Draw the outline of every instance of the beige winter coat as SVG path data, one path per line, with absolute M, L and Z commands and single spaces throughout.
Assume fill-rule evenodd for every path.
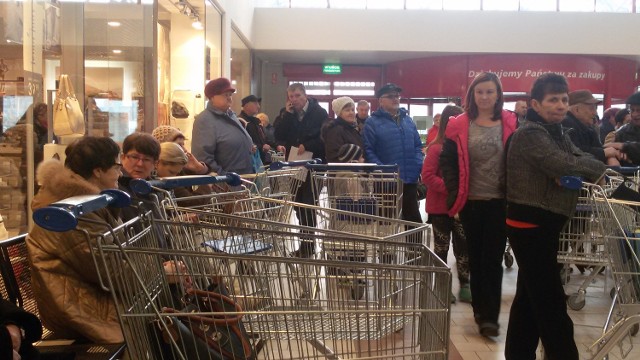
M 97 343 L 120 343 L 124 341 L 115 306 L 110 293 L 103 290 L 99 285 L 98 274 L 90 253 L 90 249 L 83 233 L 75 230 L 60 233 L 46 230 L 36 225 L 26 239 L 32 270 L 33 287 L 43 323 L 48 328 L 58 337 L 78 339 L 85 338 Z M 37 178 L 42 185 L 31 205 L 33 210 L 46 206 L 54 202 L 76 195 L 99 194 L 99 189 L 78 175 L 66 168 L 58 160 L 47 160 L 38 167 Z M 108 223 L 113 227 L 121 222 L 116 214 L 108 209 L 102 209 L 83 217 Z M 79 222 L 80 226 L 92 233 L 104 233 L 107 227 Z

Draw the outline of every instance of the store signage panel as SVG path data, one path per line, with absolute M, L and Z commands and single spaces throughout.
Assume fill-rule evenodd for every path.
M 528 91 L 534 80 L 545 73 L 552 72 L 564 75 L 567 79 L 571 89 L 589 89 L 595 93 L 605 93 L 608 73 L 606 65 L 606 58 L 562 55 L 521 55 L 489 56 L 481 55 L 479 56 L 470 56 L 467 76 L 470 82 L 477 74 L 483 71 L 490 71 L 494 73 L 500 78 L 504 88 L 508 91 Z

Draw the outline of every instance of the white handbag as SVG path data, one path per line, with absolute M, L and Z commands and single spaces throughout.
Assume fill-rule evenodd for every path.
M 73 87 L 66 74 L 61 74 L 59 82 L 59 87 L 56 95 L 56 99 L 54 104 L 53 119 L 53 131 L 56 136 L 62 136 L 75 134 L 84 135 L 85 131 L 85 125 L 83 112 L 75 95 Z

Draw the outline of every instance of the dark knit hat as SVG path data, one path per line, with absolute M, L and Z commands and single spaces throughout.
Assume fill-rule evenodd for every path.
M 212 96 L 219 95 L 223 94 L 227 92 L 234 92 L 237 90 L 231 86 L 231 82 L 226 78 L 218 78 L 208 82 L 205 86 L 204 93 L 207 99 L 211 98 Z
M 633 105 L 640 105 L 640 92 L 636 92 L 627 98 L 626 103 L 626 104 Z
M 260 98 L 254 95 L 249 95 L 242 99 L 241 102 L 242 106 L 244 106 L 248 103 L 250 102 L 254 102 L 261 103 L 262 98 Z
M 338 161 L 346 163 L 354 161 L 358 161 L 363 154 L 362 148 L 357 145 L 353 144 L 345 144 L 340 147 L 338 154 Z

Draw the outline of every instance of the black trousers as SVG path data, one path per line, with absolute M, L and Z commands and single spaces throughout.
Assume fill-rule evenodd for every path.
M 492 199 L 490 200 L 468 200 L 460 214 L 460 219 L 462 223 L 467 240 L 470 276 L 470 286 L 473 297 L 472 303 L 475 319 L 480 323 L 486 322 L 498 324 L 501 300 L 501 291 L 503 272 L 502 260 L 506 244 L 506 204 L 504 199 Z
M 402 208 L 402 220 L 410 221 L 422 224 L 423 222 L 420 212 L 417 197 L 417 184 L 411 184 L 403 183 Z M 419 234 L 410 235 L 406 240 L 411 243 L 424 244 L 424 239 Z M 405 226 L 407 231 L 415 227 Z
M 547 358 L 551 360 L 578 360 L 580 356 L 574 339 L 573 324 L 567 312 L 565 295 L 557 267 L 557 254 L 559 243 L 559 234 L 565 222 L 557 220 L 546 222 L 537 228 L 529 229 L 506 227 L 510 243 L 519 267 L 515 297 L 511 308 L 506 340 L 505 355 L 507 360 L 523 360 L 534 359 L 539 338 L 542 341 Z
M 307 177 L 305 182 L 303 182 L 296 192 L 295 201 L 301 203 L 311 205 L 316 205 L 317 199 L 313 192 L 312 183 L 310 172 L 307 172 Z M 293 207 L 300 225 L 311 227 L 316 227 L 317 223 L 315 210 L 307 208 L 297 207 Z M 308 257 L 315 252 L 315 243 L 313 235 L 300 235 L 300 245 L 299 252 L 302 257 Z

